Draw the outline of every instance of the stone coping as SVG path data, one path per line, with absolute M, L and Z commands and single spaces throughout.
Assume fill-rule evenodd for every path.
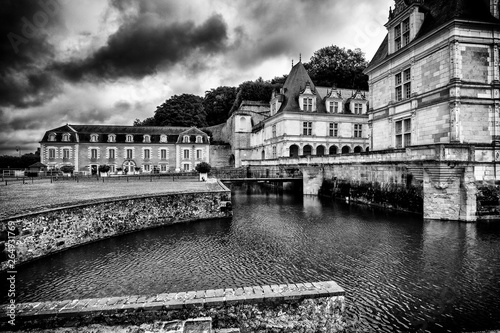
M 340 296 L 345 296 L 345 291 L 334 281 L 272 285 L 193 291 L 173 293 L 166 293 L 150 296 L 139 295 L 116 297 L 39 302 L 15 304 L 15 318 L 22 320 L 40 320 L 58 317 L 76 317 L 94 315 L 107 315 L 143 312 L 151 312 L 229 306 L 240 304 L 271 303 L 280 303 L 305 299 Z M 3 303 L 0 307 L 0 319 L 6 323 L 9 313 L 12 309 L 12 305 Z
M 217 184 L 221 187 L 221 189 L 193 191 L 191 190 L 172 192 L 154 193 L 131 195 L 85 200 L 76 203 L 58 204 L 56 206 L 46 207 L 40 207 L 40 210 L 35 209 L 24 214 L 19 214 L 0 218 L 0 223 L 18 219 L 60 210 L 82 207 L 98 204 L 114 202 L 128 200 L 149 198 L 154 197 L 175 195 L 196 194 L 212 193 L 231 192 L 220 180 L 217 180 Z

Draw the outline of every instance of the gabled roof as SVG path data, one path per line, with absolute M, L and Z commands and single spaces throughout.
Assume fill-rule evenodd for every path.
M 44 168 L 48 166 L 40 162 L 37 162 L 29 166 L 29 168 Z
M 424 21 L 414 40 L 418 40 L 430 32 L 445 24 L 455 20 L 466 20 L 490 23 L 500 23 L 500 20 L 496 19 L 491 13 L 487 5 L 484 1 L 472 0 L 425 0 L 420 10 L 425 13 Z M 386 36 L 367 68 L 364 71 L 369 70 L 384 61 L 389 56 L 388 51 L 388 36 Z

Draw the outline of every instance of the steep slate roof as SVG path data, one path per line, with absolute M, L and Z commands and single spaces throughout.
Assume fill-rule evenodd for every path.
M 308 74 L 301 61 L 297 63 L 297 64 L 293 66 L 283 86 L 284 94 L 284 99 L 285 99 L 278 112 L 289 111 L 300 111 L 300 107 L 298 101 L 298 97 L 300 93 L 305 87 L 307 82 L 311 83 L 310 84 L 311 91 L 316 91 L 315 86 Z M 316 92 L 317 113 L 326 113 L 326 109 L 322 102 L 322 97 Z
M 478 21 L 492 23 L 500 23 L 500 20 L 496 19 L 490 12 L 488 6 L 485 2 L 477 0 L 425 0 L 421 9 L 425 14 L 424 21 L 414 40 L 417 40 L 438 27 L 454 20 L 463 20 Z M 365 71 L 368 70 L 384 61 L 388 56 L 388 37 L 387 35 L 382 43 Z

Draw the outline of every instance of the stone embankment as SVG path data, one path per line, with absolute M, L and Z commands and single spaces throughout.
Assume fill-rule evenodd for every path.
M 4 304 L 0 308 L 0 329 L 5 330 L 54 329 L 58 327 L 74 327 L 68 332 L 77 332 L 74 328 L 96 324 L 104 324 L 109 326 L 126 325 L 151 325 L 168 322 L 172 325 L 185 325 L 189 318 L 211 317 L 213 329 L 238 328 L 243 332 L 341 332 L 345 325 L 343 318 L 345 291 L 333 281 L 320 282 L 258 286 L 159 294 L 151 296 L 130 296 L 50 302 L 39 302 L 18 304 L 15 310 L 15 326 L 8 324 L 9 306 Z M 159 332 L 186 332 L 179 329 Z
M 181 222 L 203 219 L 230 217 L 232 213 L 230 205 L 231 193 L 221 182 L 218 190 L 183 193 L 176 193 L 136 195 L 114 198 L 105 198 L 86 201 L 77 205 L 72 205 L 19 216 L 14 216 L 0 221 L 0 270 L 13 269 L 15 265 L 65 249 L 110 237 L 144 229 Z M 12 257 L 12 243 L 16 248 L 15 258 Z

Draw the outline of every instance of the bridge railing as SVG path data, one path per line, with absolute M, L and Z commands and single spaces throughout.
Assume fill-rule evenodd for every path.
M 209 174 L 209 176 L 221 179 L 231 179 L 254 178 L 302 178 L 302 173 L 298 167 L 290 166 L 285 167 L 281 166 L 247 166 L 249 167 L 231 168 L 213 168 Z

